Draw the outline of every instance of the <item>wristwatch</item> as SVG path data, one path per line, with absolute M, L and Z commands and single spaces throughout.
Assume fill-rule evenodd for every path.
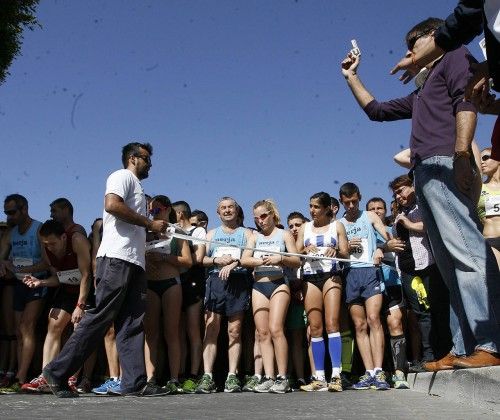
M 76 307 L 81 309 L 84 310 L 86 306 L 86 304 L 82 302 L 78 302 L 76 305 Z

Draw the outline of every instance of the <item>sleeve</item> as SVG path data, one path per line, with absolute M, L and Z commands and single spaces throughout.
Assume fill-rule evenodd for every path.
M 206 233 L 205 229 L 201 228 L 202 227 L 198 227 L 193 231 L 192 236 L 193 238 L 200 239 L 206 239 Z M 194 245 L 205 245 L 205 243 L 200 241 L 193 240 L 192 243 Z
M 406 97 L 405 97 L 384 102 L 377 102 L 375 99 L 368 103 L 363 110 L 372 121 L 392 121 L 404 119 L 411 119 L 412 115 L 413 103 L 414 96 L 417 92 L 414 92 Z
M 464 96 L 465 88 L 469 79 L 472 77 L 471 64 L 478 62 L 475 59 L 465 47 L 463 47 L 445 55 L 442 70 L 444 75 L 454 111 L 455 114 L 461 111 L 469 111 L 477 113 L 477 107 L 468 101 L 464 101 Z
M 121 171 L 116 171 L 109 176 L 107 180 L 106 187 L 105 195 L 112 193 L 117 195 L 124 200 L 126 199 L 128 190 L 129 182 L 129 178 L 127 178 L 125 174 Z
M 434 34 L 436 44 L 446 51 L 450 51 L 470 42 L 483 31 L 483 1 L 479 0 L 461 0 L 452 13 L 446 19 L 444 23 Z

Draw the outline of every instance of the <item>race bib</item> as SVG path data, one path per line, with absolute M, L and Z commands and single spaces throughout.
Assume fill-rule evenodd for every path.
M 355 262 L 370 263 L 368 252 L 369 250 L 368 243 L 368 239 L 366 238 L 361 238 L 361 246 L 357 249 L 355 253 L 350 254 L 350 260 L 351 262 Z
M 269 251 L 280 252 L 280 247 L 278 246 L 266 246 L 259 248 L 261 249 L 255 251 L 253 256 L 256 258 L 261 258 L 265 256 L 274 255 L 267 252 L 265 251 Z M 283 271 L 282 267 L 278 266 L 259 266 L 254 268 L 256 273 L 261 272 L 271 272 L 282 273 Z
M 233 258 L 234 259 L 240 259 L 241 255 L 241 249 L 234 247 L 222 246 L 220 246 L 215 249 L 213 255 L 212 253 L 212 258 L 218 258 L 224 256 L 229 256 Z
M 61 284 L 75 285 L 79 285 L 80 284 L 82 275 L 79 269 L 71 269 L 73 270 L 58 271 L 57 274 L 58 279 Z
M 485 202 L 485 206 L 486 216 L 500 216 L 500 195 L 490 195 L 486 198 Z
M 146 243 L 146 252 L 155 252 L 165 254 L 171 254 L 171 240 L 155 240 Z
M 15 268 L 16 269 L 20 269 L 24 267 L 28 267 L 33 265 L 33 258 L 15 257 L 13 259 L 13 264 Z M 30 275 L 32 273 L 15 273 L 16 278 L 20 280 L 24 280 L 23 279 L 26 275 Z
M 307 259 L 304 265 L 304 274 L 312 274 L 324 272 L 330 272 L 332 269 L 334 263 L 330 260 L 323 260 L 321 259 L 311 260 Z M 317 251 L 313 253 L 309 253 L 306 255 L 317 257 L 324 257 L 326 251 L 329 247 L 317 247 Z

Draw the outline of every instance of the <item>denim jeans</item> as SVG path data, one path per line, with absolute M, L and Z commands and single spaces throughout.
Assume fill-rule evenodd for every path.
M 493 352 L 500 352 L 500 274 L 493 252 L 481 234 L 480 223 L 476 210 L 476 204 L 458 190 L 454 180 L 453 161 L 451 157 L 443 156 L 434 156 L 419 162 L 415 167 L 414 174 L 416 194 L 437 265 L 450 292 L 451 311 L 450 316 L 450 327 L 453 339 L 452 353 L 456 355 L 470 354 L 475 348 Z

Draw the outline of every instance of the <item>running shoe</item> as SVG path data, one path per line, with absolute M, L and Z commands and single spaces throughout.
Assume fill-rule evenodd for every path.
M 163 388 L 159 386 L 154 382 L 148 382 L 144 387 L 137 395 L 143 397 L 155 397 L 164 396 L 168 394 L 168 393 L 164 386 Z
M 83 376 L 80 382 L 77 387 L 77 392 L 81 394 L 88 393 L 90 393 L 92 388 L 90 379 L 84 376 Z
M 118 379 L 108 378 L 103 384 L 98 387 L 91 389 L 92 393 L 99 395 L 107 395 L 108 391 L 111 387 L 115 387 L 120 385 L 120 381 L 119 377 Z
M 121 381 L 115 381 L 115 384 L 107 388 L 107 394 L 110 395 L 120 396 L 124 395 L 122 390 L 121 387 Z
M 21 388 L 23 392 L 24 391 L 29 392 L 48 393 L 51 393 L 50 389 L 46 381 L 42 375 L 39 375 L 39 376 L 35 378 L 28 383 L 23 384 Z
M 252 376 L 248 375 L 245 378 L 245 383 L 242 389 L 243 392 L 253 392 L 256 386 L 260 383 L 260 379 L 255 375 Z
M 312 380 L 310 384 L 301 386 L 300 388 L 302 391 L 309 392 L 317 391 L 320 392 L 326 391 L 328 390 L 328 386 L 326 382 L 327 381 L 323 381 L 315 379 L 313 380 Z
M 395 373 L 392 377 L 392 381 L 394 385 L 394 389 L 408 389 L 410 388 L 409 384 L 406 379 L 404 373 L 398 370 Z
M 360 377 L 358 382 L 352 385 L 352 389 L 359 390 L 365 390 L 370 389 L 373 383 L 373 377 L 368 373 L 366 373 Z
M 328 385 L 328 391 L 333 392 L 341 392 L 343 391 L 342 380 L 340 377 L 332 377 L 330 382 Z
M 67 381 L 65 382 L 61 382 L 53 376 L 52 372 L 46 367 L 42 370 L 42 374 L 46 381 L 51 391 L 56 397 L 61 398 L 73 398 L 80 397 L 78 393 L 69 388 Z
M 12 377 L 5 374 L 3 374 L 0 378 L 0 388 L 4 388 L 9 386 L 11 382 L 12 378 Z
M 286 393 L 291 392 L 291 387 L 289 381 L 286 377 L 282 377 L 278 376 L 274 384 L 269 390 L 270 393 L 282 394 Z
M 166 394 L 178 394 L 183 393 L 183 391 L 182 387 L 177 380 L 169 380 L 163 388 L 166 392 Z
M 254 387 L 254 392 L 259 393 L 268 393 L 275 383 L 275 381 L 271 378 L 269 378 L 265 377 L 259 384 Z
M 378 371 L 372 379 L 371 389 L 382 390 L 387 390 L 391 388 L 387 382 L 385 373 L 382 371 Z
M 204 374 L 201 379 L 196 389 L 196 393 L 199 394 L 204 394 L 213 393 L 217 392 L 216 385 L 212 378 L 208 374 Z
M 190 394 L 194 394 L 196 391 L 197 384 L 196 380 L 189 378 L 185 380 L 184 380 L 181 386 L 183 393 Z
M 0 394 L 13 394 L 20 393 L 22 390 L 22 385 L 19 381 L 15 380 L 12 384 L 6 387 L 2 388 L 0 388 Z
M 352 378 L 350 374 L 348 373 L 341 372 L 340 376 L 342 383 L 342 387 L 344 390 L 348 389 L 352 389 Z
M 236 375 L 234 374 L 230 374 L 232 375 L 228 375 L 227 380 L 226 378 L 224 392 L 226 393 L 230 393 L 241 392 L 241 388 L 240 383 Z

